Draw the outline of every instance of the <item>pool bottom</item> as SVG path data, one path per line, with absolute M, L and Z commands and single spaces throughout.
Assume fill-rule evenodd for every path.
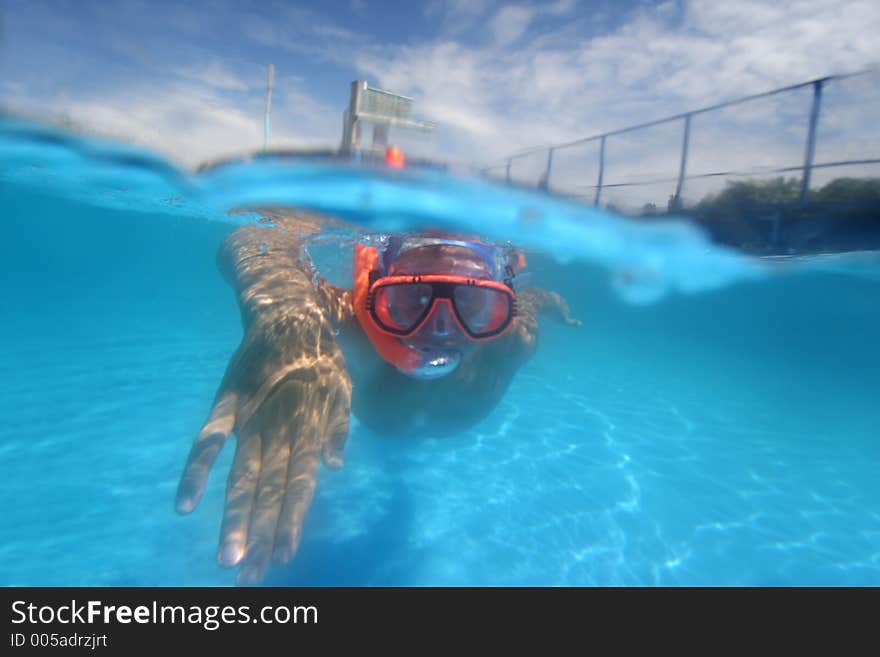
M 543 340 L 552 344 L 521 372 L 502 406 L 474 430 L 447 440 L 389 441 L 353 423 L 344 471 L 322 472 L 300 553 L 290 566 L 271 570 L 269 585 L 880 585 L 880 521 L 876 473 L 880 458 L 844 426 L 831 436 L 809 415 L 795 421 L 779 398 L 768 401 L 736 390 L 749 390 L 749 382 L 731 378 L 727 398 L 706 403 L 705 391 L 680 379 L 659 390 L 650 370 L 641 378 L 615 370 L 610 358 L 587 367 L 554 357 L 574 340 L 566 327 L 547 328 Z M 18 378 L 5 392 L 4 462 L 16 464 L 5 485 L 6 530 L 0 553 L 0 583 L 27 586 L 229 585 L 234 574 L 216 567 L 214 559 L 231 444 L 221 456 L 201 506 L 191 517 L 177 517 L 172 509 L 173 493 L 191 438 L 199 427 L 237 335 L 225 329 L 210 335 L 140 323 L 141 333 L 118 326 L 113 335 L 95 335 L 89 340 L 22 342 L 3 362 L 5 379 Z

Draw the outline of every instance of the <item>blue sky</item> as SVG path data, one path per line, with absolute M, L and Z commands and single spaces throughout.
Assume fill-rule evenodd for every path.
M 300 2 L 224 0 L 181 2 L 130 0 L 103 2 L 51 0 L 1 0 L 0 103 L 6 109 L 46 118 L 66 118 L 85 128 L 146 145 L 186 165 L 261 146 L 266 64 L 276 65 L 272 143 L 277 146 L 338 143 L 350 81 L 356 79 L 415 97 L 417 114 L 441 125 L 426 147 L 440 156 L 482 163 L 530 145 L 563 141 L 828 74 L 856 70 L 880 63 L 880 4 L 874 0 L 809 0 L 667 1 L 555 0 L 546 2 L 351 0 Z

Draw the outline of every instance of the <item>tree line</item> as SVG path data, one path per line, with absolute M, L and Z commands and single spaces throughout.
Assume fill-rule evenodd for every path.
M 728 181 L 724 190 L 707 196 L 696 205 L 696 209 L 703 209 L 729 207 L 739 207 L 748 205 L 791 204 L 800 202 L 801 186 L 800 177 L 781 177 L 765 180 Z M 808 202 L 815 203 L 839 201 L 854 201 L 863 202 L 880 201 L 880 178 L 859 178 L 843 177 L 834 179 L 818 189 L 810 190 Z

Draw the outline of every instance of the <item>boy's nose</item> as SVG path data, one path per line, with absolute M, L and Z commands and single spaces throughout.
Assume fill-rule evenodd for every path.
M 445 301 L 440 301 L 437 305 L 429 321 L 429 331 L 431 336 L 439 338 L 447 338 L 455 332 L 456 328 L 449 304 Z

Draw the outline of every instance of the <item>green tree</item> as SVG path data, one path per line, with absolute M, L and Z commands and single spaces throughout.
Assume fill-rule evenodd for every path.
M 795 203 L 800 199 L 801 179 L 794 177 L 779 177 L 768 180 L 749 180 L 733 182 L 727 182 L 725 189 L 716 194 L 711 194 L 700 201 L 697 207 L 701 209 L 724 208 L 728 209 L 757 204 L 776 204 Z M 845 178 L 834 179 L 819 189 L 811 191 L 809 200 L 818 202 L 825 201 L 880 201 L 880 178 Z
M 811 194 L 811 200 L 816 201 L 880 201 L 880 178 L 838 178 L 831 181 L 818 190 Z
M 725 189 L 718 193 L 710 195 L 701 200 L 698 206 L 702 208 L 721 207 L 734 207 L 753 204 L 765 204 L 792 203 L 798 200 L 800 192 L 800 180 L 796 178 L 785 178 L 780 176 L 776 178 L 767 180 L 749 180 L 733 182 L 728 181 Z

